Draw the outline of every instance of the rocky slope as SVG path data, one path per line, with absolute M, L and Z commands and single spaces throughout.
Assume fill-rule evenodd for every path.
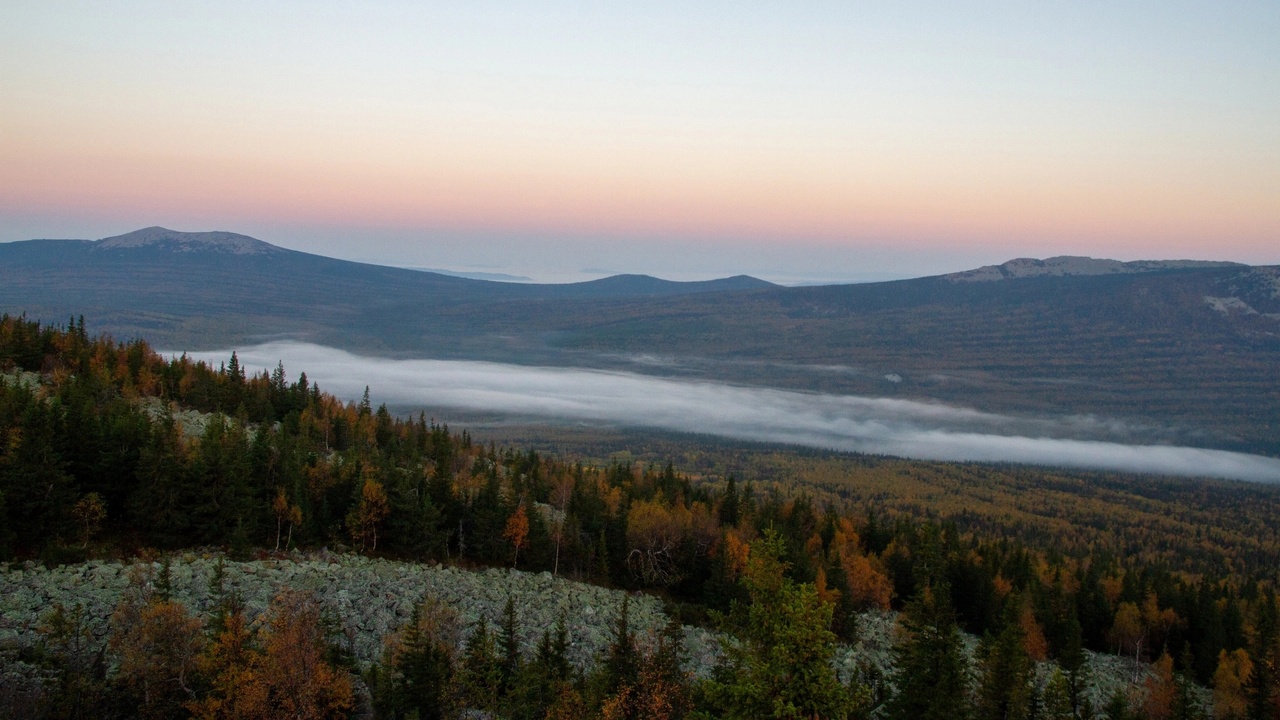
M 550 576 L 502 569 L 474 570 L 323 553 L 281 555 L 247 562 L 230 561 L 216 554 L 188 552 L 168 560 L 173 597 L 195 612 L 207 615 L 217 603 L 212 581 L 220 561 L 223 568 L 223 592 L 239 594 L 251 619 L 260 618 L 273 596 L 285 587 L 314 593 L 334 623 L 337 639 L 363 668 L 380 658 L 383 638 L 407 621 L 415 603 L 428 594 L 453 606 L 468 627 L 483 616 L 495 627 L 508 597 L 514 597 L 524 648 L 531 652 L 542 631 L 564 617 L 569 630 L 571 660 L 585 670 L 607 646 L 610 630 L 626 593 Z M 98 560 L 49 568 L 31 563 L 0 570 L 0 675 L 33 677 L 38 672 L 16 660 L 19 650 L 38 643 L 40 622 L 55 605 L 83 607 L 92 643 L 105 648 L 111 614 L 133 582 L 155 583 L 163 566 L 158 562 Z M 859 641 L 839 649 L 836 658 L 842 677 L 887 678 L 892 674 L 893 648 L 899 636 L 896 613 L 872 612 L 858 617 Z M 1117 690 L 1138 694 L 1150 673 L 1148 666 L 1115 656 L 1089 653 L 1089 699 L 1099 708 Z M 668 621 L 659 599 L 643 594 L 630 594 L 630 623 L 643 645 L 652 642 Z M 720 637 L 704 628 L 685 627 L 688 670 L 705 677 L 719 656 Z M 1045 662 L 1037 668 L 1037 682 L 1043 687 L 1052 673 L 1054 664 Z M 970 653 L 976 653 L 978 640 L 972 636 L 965 638 Z
M 467 627 L 483 616 L 495 627 L 508 596 L 514 597 L 524 644 L 531 650 L 544 628 L 552 628 L 563 614 L 570 633 L 572 661 L 584 668 L 607 645 L 610 626 L 620 609 L 624 593 L 552 576 L 499 569 L 473 571 L 451 567 L 371 559 L 362 556 L 321 554 L 293 555 L 247 562 L 223 561 L 224 593 L 238 593 L 250 618 L 258 618 L 278 592 L 286 587 L 313 593 L 337 622 L 338 638 L 362 665 L 379 659 L 383 638 L 406 622 L 415 604 L 426 594 L 438 598 L 456 609 Z M 105 644 L 112 612 L 132 582 L 156 582 L 161 563 L 94 561 L 49 569 L 31 563 L 0 573 L 0 646 L 27 646 L 37 642 L 40 619 L 56 604 L 84 607 L 94 641 Z M 214 555 L 188 553 L 169 560 L 173 597 L 196 613 L 209 613 L 217 602 L 211 583 L 219 560 Z M 668 621 L 658 600 L 648 595 L 632 595 L 629 620 L 640 638 L 655 637 Z M 716 645 L 708 632 L 691 628 L 686 632 L 695 665 L 712 662 Z

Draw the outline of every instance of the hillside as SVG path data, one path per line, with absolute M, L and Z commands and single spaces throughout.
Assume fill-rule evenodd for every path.
M 662 296 L 768 287 L 769 283 L 745 276 L 699 282 L 676 282 L 638 275 L 623 275 L 580 283 L 545 285 L 494 282 L 345 261 L 280 248 L 243 235 L 225 232 L 185 233 L 157 227 L 101 240 L 39 240 L 0 244 L 0 309 L 25 312 L 34 317 L 64 320 L 71 313 L 99 318 L 97 328 L 124 337 L 144 336 L 155 342 L 197 348 L 279 337 L 315 337 L 331 342 L 375 315 L 381 328 L 407 307 L 413 315 L 501 303 L 571 302 L 587 299 Z M 376 340 L 376 333 L 361 333 L 360 342 Z M 420 337 L 416 350 L 427 346 Z
M 111 630 L 110 616 L 140 581 L 154 583 L 161 572 L 170 572 L 173 597 L 197 615 L 214 617 L 221 601 L 217 593 L 237 593 L 251 618 L 262 617 L 281 588 L 313 593 L 334 619 L 334 639 L 364 671 L 382 659 L 383 642 L 410 620 L 414 606 L 426 595 L 453 607 L 464 628 L 473 628 L 482 616 L 490 627 L 499 627 L 507 597 L 516 599 L 520 646 L 526 656 L 536 656 L 541 630 L 566 619 L 569 659 L 575 669 L 588 672 L 608 650 L 612 626 L 627 598 L 630 627 L 643 647 L 655 645 L 669 619 L 657 598 L 533 573 L 495 569 L 475 571 L 445 566 L 372 559 L 356 555 L 281 553 L 252 561 L 235 561 L 208 551 L 177 554 L 160 561 L 95 561 L 46 569 L 33 564 L 0 572 L 0 659 L 10 659 L 3 676 L 11 687 L 38 683 L 41 667 L 15 658 L 40 644 L 42 619 L 52 606 L 84 607 L 87 652 L 106 653 Z M 900 636 L 894 630 L 898 614 L 873 611 L 860 615 L 858 642 L 838 647 L 835 659 L 844 677 L 871 669 L 887 677 L 894 671 L 892 651 Z M 1149 665 L 1112 655 L 1089 652 L 1086 657 L 1088 685 L 1083 694 L 1098 708 L 1116 693 L 1138 694 L 1152 675 Z M 721 637 L 700 627 L 684 626 L 685 668 L 693 677 L 706 678 L 721 657 Z M 1042 662 L 1034 682 L 1042 693 L 1056 662 Z M 973 663 L 979 643 L 970 635 L 964 648 Z
M 304 376 L 292 383 L 281 370 L 247 375 L 233 357 L 216 367 L 87 334 L 82 324 L 58 328 L 6 317 L 0 322 L 0 535 L 0 703 L 0 715 L 130 717 L 134 706 L 160 717 L 315 680 L 336 709 L 401 702 L 420 677 L 439 694 L 414 706 L 431 707 L 442 698 L 504 717 L 566 717 L 552 708 L 565 700 L 578 718 L 635 700 L 685 710 L 643 717 L 683 717 L 692 708 L 732 717 L 739 701 L 753 703 L 743 717 L 766 717 L 776 696 L 813 704 L 822 717 L 916 717 L 908 706 L 933 683 L 928 667 L 954 666 L 956 678 L 940 702 L 955 709 L 992 701 L 1030 704 L 1018 688 L 1041 691 L 1046 705 L 1091 702 L 1152 717 L 1162 698 L 1206 699 L 1193 683 L 1218 684 L 1213 700 L 1241 704 L 1251 691 L 1218 679 L 1276 659 L 1275 487 L 1062 474 L 816 454 L 788 460 L 731 453 L 744 477 L 717 477 L 725 458 L 687 453 L 674 464 L 586 463 L 571 456 L 476 441 L 470 434 L 323 393 Z M 634 625 L 619 611 L 603 631 L 597 615 L 629 596 L 567 581 L 639 592 Z M 734 636 L 716 661 L 707 635 L 683 624 Z M 1140 685 L 1134 693 L 1088 680 L 1090 672 Z M 487 636 L 475 618 L 490 618 L 502 601 L 500 627 Z M 661 623 L 672 618 L 654 644 L 637 635 Z M 252 562 L 211 562 L 209 547 Z M 1274 693 L 1274 678 L 1258 680 L 1264 700 Z M 1116 655 L 1156 661 L 1149 671 Z M 585 677 L 571 667 L 595 657 Z M 280 673 L 309 664 L 301 679 Z
M 101 241 L 32 241 L 0 245 L 0 310 L 58 321 L 84 313 L 98 329 L 123 337 L 143 337 L 160 346 L 192 350 L 241 346 L 273 339 L 299 339 L 375 355 L 502 360 L 526 364 L 605 367 L 828 392 L 933 399 L 994 411 L 1033 414 L 1087 414 L 1164 428 L 1169 442 L 1280 455 L 1280 272 L 1280 268 L 1180 261 L 1128 263 L 1072 258 L 1015 262 L 966 274 L 861 285 L 783 288 L 745 277 L 680 284 L 642 276 L 619 276 L 586 283 L 547 285 L 490 282 L 336 260 L 282 249 L 229 233 L 184 234 L 153 228 Z M 636 356 L 662 359 L 660 364 L 634 362 Z M 999 282 L 966 281 L 991 276 Z

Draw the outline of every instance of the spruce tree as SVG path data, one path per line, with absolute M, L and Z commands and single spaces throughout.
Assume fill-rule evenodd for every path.
M 568 659 L 568 633 L 562 616 L 554 629 L 543 630 L 533 661 L 522 664 L 518 685 L 515 692 L 508 702 L 510 717 L 522 720 L 542 720 L 563 693 L 564 686 L 572 681 L 572 667 Z
M 602 698 L 613 695 L 622 689 L 634 686 L 638 679 L 639 674 L 638 651 L 635 637 L 629 626 L 629 597 L 624 594 L 620 610 L 612 629 L 612 637 L 601 666 L 601 679 L 599 683 L 599 693 Z
M 984 720 L 1026 720 L 1030 711 L 1032 665 L 1024 646 L 1024 634 L 1015 614 L 1011 614 L 999 635 L 987 638 L 982 647 L 982 673 L 978 689 L 977 704 L 978 716 Z
M 521 664 L 518 620 L 515 608 L 513 596 L 509 595 L 503 609 L 502 620 L 499 631 L 498 643 L 501 656 L 500 675 L 501 683 L 500 687 L 503 698 L 512 692 L 518 678 Z
M 901 619 L 909 639 L 898 649 L 895 675 L 897 691 L 887 705 L 886 717 L 892 720 L 965 720 L 973 715 L 968 696 L 970 670 L 946 584 L 925 587 L 907 607 Z
M 455 665 L 455 616 L 452 610 L 433 599 L 425 598 L 414 609 L 402 639 L 398 657 L 394 659 L 395 681 L 392 695 L 397 716 L 415 716 L 421 720 L 443 720 L 452 716 L 455 703 L 453 688 Z
M 496 713 L 502 684 L 501 663 L 494 640 L 485 618 L 481 616 L 467 641 L 462 666 L 461 678 L 464 698 L 467 706 L 473 709 L 490 713 Z
M 769 529 L 763 538 L 752 544 L 749 563 L 741 578 L 751 600 L 747 607 L 737 603 L 725 619 L 725 629 L 737 636 L 737 642 L 725 646 L 725 663 L 717 669 L 707 692 L 724 718 L 845 718 L 857 710 L 860 698 L 840 684 L 831 663 L 836 641 L 831 629 L 831 606 L 819 599 L 813 584 L 799 584 L 786 577 L 785 543 L 777 533 Z

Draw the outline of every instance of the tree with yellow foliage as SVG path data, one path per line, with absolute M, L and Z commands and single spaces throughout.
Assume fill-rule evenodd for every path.
M 524 504 L 520 504 L 507 520 L 503 533 L 503 538 L 509 542 L 513 549 L 513 568 L 518 565 L 518 557 L 521 549 L 527 547 L 530 527 L 529 519 Z
M 1230 652 L 1224 650 L 1219 653 L 1218 666 L 1213 676 L 1214 706 L 1214 717 L 1218 720 L 1244 720 L 1248 710 L 1248 699 L 1246 690 L 1252 677 L 1253 665 L 1246 650 L 1241 648 Z
M 334 720 L 347 717 L 354 704 L 353 688 L 348 674 L 325 661 L 326 643 L 320 624 L 320 608 L 313 598 L 301 592 L 286 590 L 276 596 L 268 610 L 264 626 L 258 639 L 260 648 L 255 648 L 242 616 L 233 612 L 224 621 L 222 630 L 199 660 L 199 665 L 211 682 L 211 689 L 204 697 L 185 706 L 193 715 L 204 720 L 263 720 L 285 717 L 301 720 Z
M 347 517 L 347 524 L 353 540 L 359 544 L 360 551 L 364 551 L 367 545 L 371 551 L 376 551 L 379 528 L 390 512 L 387 494 L 382 484 L 370 477 L 366 477 L 362 486 L 360 501 Z
M 199 618 L 192 616 L 182 604 L 171 600 L 154 598 L 148 600 L 136 595 L 125 600 L 117 609 L 112 618 L 113 631 L 108 644 L 120 663 L 116 677 L 137 697 L 139 716 L 146 718 L 169 718 L 195 697 L 194 679 L 198 659 L 204 646 L 203 624 Z

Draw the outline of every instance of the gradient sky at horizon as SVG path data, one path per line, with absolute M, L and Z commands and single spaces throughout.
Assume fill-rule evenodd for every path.
M 931 274 L 1024 256 L 1082 254 L 1123 259 L 1183 257 L 1280 264 L 1280 2 L 908 3 L 879 4 L 650 3 L 642 9 L 568 3 L 69 3 L 10 0 L 0 7 L 0 241 L 42 237 L 102 237 L 156 224 L 183 230 L 234 229 L 283 246 L 359 260 L 523 274 L 549 280 L 630 270 L 677 278 L 748 273 L 785 281 L 854 279 Z

